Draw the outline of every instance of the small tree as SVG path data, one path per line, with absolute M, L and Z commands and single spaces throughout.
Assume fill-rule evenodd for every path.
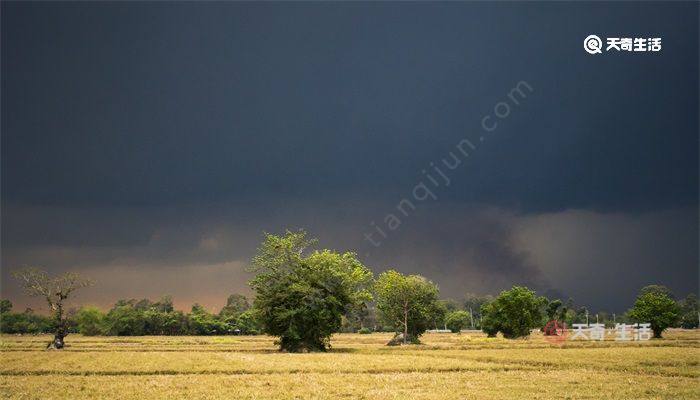
M 81 278 L 80 275 L 73 273 L 66 273 L 62 275 L 54 277 L 49 276 L 46 272 L 35 268 L 26 268 L 13 272 L 13 276 L 19 280 L 26 293 L 31 296 L 39 296 L 45 298 L 52 313 L 52 318 L 54 333 L 54 340 L 48 344 L 47 349 L 62 349 L 64 345 L 64 339 L 68 334 L 70 322 L 65 314 L 64 308 L 65 302 L 75 290 L 92 285 L 92 281 L 87 279 Z
M 679 319 L 680 308 L 674 300 L 670 291 L 666 287 L 655 285 L 643 287 L 633 306 L 629 313 L 630 318 L 639 323 L 650 323 L 654 338 L 661 338 L 664 330 L 669 327 L 673 326 Z
M 511 290 L 501 292 L 496 299 L 482 308 L 483 319 L 482 328 L 490 337 L 495 336 L 496 332 L 500 331 L 505 338 L 515 338 L 528 336 L 531 329 L 541 326 L 543 315 L 542 310 L 547 302 L 546 298 L 537 296 L 534 292 L 525 287 L 514 286 Z
M 469 313 L 465 311 L 459 310 L 461 311 L 455 311 L 448 314 L 445 319 L 447 328 L 451 330 L 453 333 L 457 333 L 468 326 L 471 318 Z
M 305 232 L 288 232 L 283 236 L 267 235 L 252 262 L 252 271 L 257 274 L 250 284 L 256 294 L 254 306 L 265 333 L 279 337 L 280 349 L 292 352 L 309 351 L 325 351 L 329 345 L 331 333 L 340 331 L 342 316 L 361 302 L 372 300 L 368 288 L 373 274 L 356 257 L 354 253 L 337 253 L 329 250 L 315 251 L 308 255 L 304 252 L 317 241 L 307 238 Z
M 561 318 L 563 303 L 558 299 L 554 299 L 556 300 L 547 301 L 545 313 L 546 313 L 547 319 L 549 321 L 553 320 L 557 320 Z
M 700 307 L 696 293 L 690 293 L 684 300 L 679 303 L 679 306 L 681 310 L 681 318 L 680 325 L 682 328 L 689 329 L 698 328 L 700 321 Z
M 417 343 L 419 338 L 433 322 L 433 317 L 440 306 L 438 302 L 438 288 L 434 283 L 419 275 L 404 275 L 394 270 L 390 270 L 381 274 L 375 283 L 375 288 L 377 308 L 383 321 L 387 324 L 396 328 L 397 336 L 402 332 L 402 341 L 404 345 L 410 342 Z
M 480 311 L 481 317 L 481 327 L 482 331 L 486 333 L 488 338 L 492 338 L 496 337 L 498 332 L 500 328 L 500 316 L 497 308 L 493 301 L 486 303 L 482 304 Z
M 438 300 L 432 308 L 430 312 L 431 327 L 435 329 L 440 329 L 444 328 L 447 314 L 449 313 L 448 308 L 448 304 L 442 300 Z
M 486 304 L 493 301 L 493 296 L 489 295 L 482 296 L 475 294 L 471 293 L 467 293 L 464 297 L 463 305 L 464 310 L 470 313 L 470 325 L 471 329 L 480 328 L 482 319 L 481 308 Z
M 241 314 L 249 309 L 250 305 L 247 298 L 245 296 L 238 294 L 231 294 L 228 298 L 225 306 L 220 310 L 219 316 L 225 319 L 235 319 Z
M 542 327 L 541 329 L 546 336 L 559 335 L 557 329 L 562 326 L 566 326 L 564 321 L 566 309 L 561 300 L 557 299 L 551 300 L 546 299 L 543 304 L 545 318 L 542 322 Z M 556 321 L 556 323 L 549 323 L 552 321 Z

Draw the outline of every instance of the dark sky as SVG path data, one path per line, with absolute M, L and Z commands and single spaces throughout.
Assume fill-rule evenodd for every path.
M 95 277 L 99 283 L 76 300 L 105 306 L 119 298 L 173 295 L 181 308 L 197 300 L 213 310 L 222 305 L 228 293 L 247 290 L 245 267 L 264 231 L 304 228 L 321 239 L 321 246 L 354 251 L 377 272 L 390 267 L 426 275 L 440 285 L 444 297 L 461 298 L 465 292 L 493 293 L 519 283 L 605 310 L 626 310 L 641 285 L 665 283 L 679 296 L 698 291 L 698 3 L 350 3 L 2 2 L 2 296 L 27 305 L 7 271 L 22 265 L 38 265 L 53 272 L 73 270 Z M 662 51 L 651 53 L 606 52 L 590 56 L 582 47 L 589 33 L 605 37 L 662 37 Z M 462 163 L 440 180 L 434 168 L 457 153 Z M 455 147 L 465 138 L 475 145 L 465 157 Z M 416 207 L 400 215 L 395 206 L 405 198 Z M 481 119 L 499 123 L 494 132 L 484 132 Z M 400 226 L 389 229 L 387 215 L 399 216 Z M 523 97 L 513 97 L 511 89 L 528 87 Z

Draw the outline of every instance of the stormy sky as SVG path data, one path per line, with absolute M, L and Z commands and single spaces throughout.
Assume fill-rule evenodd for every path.
M 353 251 L 376 272 L 391 268 L 425 275 L 440 285 L 442 296 L 460 299 L 466 292 L 495 293 L 518 283 L 601 310 L 624 312 L 641 286 L 654 283 L 668 285 L 679 297 L 698 290 L 698 3 L 418 3 L 50 2 L 2 2 L 2 293 L 19 307 L 42 305 L 21 295 L 8 271 L 29 264 L 54 272 L 78 271 L 98 281 L 74 300 L 106 307 L 119 298 L 174 296 L 177 307 L 187 308 L 196 300 L 215 312 L 232 292 L 248 293 L 246 266 L 264 232 L 305 228 L 325 247 Z M 602 37 L 662 38 L 662 51 L 585 53 L 583 39 L 592 33 Z

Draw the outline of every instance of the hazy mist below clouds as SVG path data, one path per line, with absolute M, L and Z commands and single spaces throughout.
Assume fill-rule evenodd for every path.
M 320 246 L 341 250 L 357 251 L 360 258 L 377 273 L 389 268 L 425 275 L 440 285 L 442 296 L 460 299 L 467 292 L 494 294 L 515 284 L 526 285 L 550 296 L 569 297 L 594 308 L 621 312 L 628 307 L 641 286 L 653 283 L 666 284 L 680 296 L 697 290 L 697 212 L 690 208 L 638 214 L 604 213 L 575 210 L 549 213 L 525 214 L 494 207 L 424 203 L 403 219 L 402 224 L 376 247 L 365 240 L 363 234 L 373 230 L 369 223 L 382 214 L 362 201 L 328 200 L 323 208 L 299 203 L 243 205 L 180 206 L 167 209 L 132 208 L 126 209 L 6 208 L 3 232 L 5 238 L 23 238 L 19 241 L 8 240 L 3 250 L 2 295 L 15 301 L 19 309 L 27 303 L 40 310 L 42 305 L 21 295 L 8 273 L 11 268 L 23 265 L 39 265 L 54 273 L 70 270 L 78 271 L 97 280 L 97 285 L 85 291 L 74 301 L 107 307 L 119 298 L 156 298 L 170 293 L 179 308 L 187 309 L 196 301 L 213 310 L 219 310 L 228 294 L 235 292 L 250 294 L 246 282 L 250 277 L 245 268 L 264 232 L 280 233 L 287 229 L 303 228 L 320 239 Z

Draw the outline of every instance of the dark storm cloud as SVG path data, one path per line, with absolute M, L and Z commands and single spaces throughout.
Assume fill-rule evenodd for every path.
M 549 216 L 562 214 L 575 232 L 591 220 L 606 228 L 622 214 L 630 227 L 640 215 L 696 215 L 698 192 L 698 3 L 377 3 L 2 3 L 2 259 L 4 279 L 9 265 L 38 263 L 56 271 L 74 267 L 103 276 L 109 268 L 123 268 L 133 280 L 179 268 L 185 276 L 231 264 L 237 278 L 264 230 L 278 232 L 287 227 L 306 227 L 333 248 L 358 250 L 378 271 L 388 266 L 429 275 L 452 297 L 466 291 L 494 291 L 518 283 L 565 294 L 576 290 L 573 283 L 551 271 L 552 259 L 580 272 L 583 264 L 541 244 L 542 225 L 531 229 L 532 241 L 521 240 L 522 219 L 552 222 Z M 422 204 L 379 249 L 363 240 L 363 234 L 423 178 L 421 170 L 445 156 L 461 138 L 478 136 L 481 121 L 517 82 L 524 80 L 537 89 L 455 173 L 437 201 Z M 697 290 L 697 237 L 697 227 L 671 225 L 665 232 L 682 244 L 645 247 L 645 259 L 673 263 L 671 285 L 683 291 Z M 602 36 L 663 37 L 663 51 L 653 54 L 605 54 L 592 57 L 582 50 L 582 39 L 593 32 Z M 631 235 L 624 254 L 601 243 L 577 248 L 567 241 L 568 254 L 597 254 L 604 265 L 624 259 L 620 268 L 631 273 L 637 269 L 635 246 L 652 240 Z M 584 303 L 618 284 L 626 285 L 625 300 L 605 296 L 600 307 L 624 307 L 638 282 L 634 280 L 576 292 Z M 649 264 L 640 274 L 647 280 L 664 281 L 664 270 Z M 211 279 L 199 289 L 187 286 L 192 299 L 218 283 Z M 659 219 L 645 218 L 644 231 L 664 224 Z M 175 278 L 156 290 L 181 290 Z
M 113 215 L 56 208 L 30 210 L 43 218 L 25 219 L 26 224 L 13 230 L 29 232 L 49 232 L 53 236 L 73 237 L 73 241 L 52 242 L 37 240 L 5 246 L 2 257 L 3 266 L 42 265 L 54 272 L 72 270 L 84 273 L 98 280 L 98 287 L 80 296 L 81 300 L 105 306 L 122 297 L 156 297 L 172 293 L 179 306 L 185 307 L 196 301 L 214 309 L 221 306 L 230 291 L 248 292 L 246 266 L 261 237 L 261 231 L 281 232 L 288 227 L 304 227 L 321 239 L 320 246 L 341 250 L 357 250 L 361 260 L 378 272 L 391 268 L 427 276 L 439 284 L 443 296 L 459 299 L 467 292 L 496 293 L 515 284 L 526 285 L 544 294 L 566 298 L 570 296 L 596 309 L 623 311 L 631 302 L 639 286 L 655 282 L 665 284 L 681 295 L 695 290 L 694 275 L 698 249 L 692 243 L 696 230 L 697 210 L 693 209 L 636 214 L 624 213 L 611 214 L 577 210 L 538 214 L 524 214 L 497 208 L 446 203 L 420 208 L 392 237 L 377 248 L 366 242 L 359 233 L 374 212 L 373 200 L 328 199 L 324 206 L 299 202 L 271 203 L 248 206 L 225 204 L 206 204 L 156 212 L 149 208 L 124 210 L 116 214 L 130 222 L 133 236 L 147 238 L 137 242 L 88 240 L 116 222 Z M 16 285 L 9 284 L 9 268 L 3 268 L 3 293 L 16 300 L 22 299 Z M 62 216 L 81 226 L 84 237 L 72 236 L 69 226 L 55 224 L 53 216 Z
M 482 116 L 514 83 L 527 79 L 541 94 L 524 106 L 524 112 L 507 123 L 508 134 L 498 137 L 464 176 L 469 185 L 456 185 L 450 194 L 455 200 L 505 203 L 538 210 L 572 207 L 623 207 L 696 202 L 697 172 L 697 22 L 693 4 L 576 5 L 458 4 L 257 4 L 241 3 L 195 4 L 112 3 L 60 4 L 3 4 L 3 189 L 4 200 L 48 204 L 166 204 L 184 200 L 297 195 L 310 197 L 348 190 L 402 189 L 427 162 L 442 155 L 447 147 L 477 128 Z M 656 54 L 609 54 L 594 58 L 582 51 L 582 37 L 590 33 L 663 36 L 663 52 Z

